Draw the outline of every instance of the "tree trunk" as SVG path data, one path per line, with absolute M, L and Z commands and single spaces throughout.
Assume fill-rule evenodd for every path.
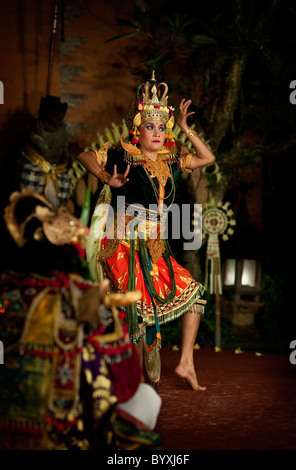
M 235 57 L 231 65 L 226 82 L 225 89 L 221 91 L 219 99 L 220 103 L 216 108 L 217 110 L 210 129 L 209 135 L 211 146 L 213 153 L 218 149 L 232 121 L 236 107 L 240 91 L 240 87 L 246 61 L 246 55 L 241 55 Z M 219 199 L 223 199 L 223 190 L 219 190 L 214 193 L 207 187 L 207 178 L 202 169 L 196 169 L 191 175 L 189 182 L 189 189 L 194 203 L 203 204 L 207 202 L 211 196 Z M 198 253 L 189 251 L 184 254 L 184 263 L 187 269 L 194 275 L 199 275 L 199 280 L 202 270 Z
M 213 152 L 215 152 L 219 147 L 233 118 L 237 103 L 240 91 L 241 83 L 247 57 L 245 54 L 235 56 L 230 68 L 227 79 L 226 78 L 225 90 L 221 90 L 221 98 L 220 96 L 221 104 L 217 108 L 216 114 L 209 132 L 209 136 Z

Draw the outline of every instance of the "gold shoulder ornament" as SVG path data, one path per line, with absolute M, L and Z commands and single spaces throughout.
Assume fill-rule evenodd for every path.
M 107 162 L 109 145 L 109 144 L 108 140 L 103 146 L 101 146 L 99 150 L 92 149 L 92 150 L 95 154 L 99 167 L 99 177 L 101 181 L 105 184 L 106 184 L 111 177 L 111 175 L 104 170 L 105 166 Z

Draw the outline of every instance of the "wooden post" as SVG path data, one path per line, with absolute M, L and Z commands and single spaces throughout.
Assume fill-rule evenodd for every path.
M 0 81 L 0 104 L 4 104 L 4 86 L 2 81 Z
M 4 346 L 2 341 L 0 341 L 0 364 L 4 364 Z
M 55 0 L 54 6 L 53 19 L 51 36 L 50 49 L 49 57 L 48 74 L 47 78 L 46 95 L 50 95 L 51 85 L 52 73 L 53 65 L 54 53 L 56 36 L 59 6 L 59 0 Z
M 215 347 L 217 347 L 221 348 L 221 317 L 220 296 L 220 292 L 219 279 L 220 271 L 219 258 L 215 256 L 214 261 L 214 267 L 215 289 Z

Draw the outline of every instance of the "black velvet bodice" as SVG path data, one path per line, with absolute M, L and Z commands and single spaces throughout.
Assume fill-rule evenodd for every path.
M 117 196 L 125 196 L 125 204 L 140 204 L 148 209 L 150 204 L 158 204 L 159 185 L 157 177 L 152 178 L 148 176 L 146 171 L 142 163 L 131 163 L 128 176 L 129 180 L 125 185 L 120 188 L 111 188 L 112 197 L 111 204 L 114 208 L 116 205 Z M 172 155 L 168 159 L 166 155 L 166 160 L 171 176 L 167 180 L 165 188 L 164 203 L 168 208 L 173 202 L 175 193 L 174 189 L 174 185 L 181 172 L 179 159 L 179 155 Z M 123 174 L 126 170 L 128 163 L 125 150 L 121 148 L 116 149 L 109 149 L 108 154 L 107 162 L 104 169 L 111 175 L 113 174 L 115 163 L 117 166 L 117 173 Z M 153 180 L 153 185 L 151 180 Z

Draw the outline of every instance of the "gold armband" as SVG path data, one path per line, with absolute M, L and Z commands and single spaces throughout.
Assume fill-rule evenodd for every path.
M 184 147 L 181 148 L 180 163 L 182 172 L 186 172 L 191 173 L 192 171 L 190 168 L 190 166 L 193 154 L 191 153 L 189 153 L 188 149 Z
M 91 150 L 95 153 L 95 154 L 99 167 L 99 179 L 106 185 L 108 181 L 111 177 L 111 175 L 104 170 L 107 160 L 107 154 L 109 146 L 109 142 L 106 142 L 98 151 L 94 149 Z
M 186 131 L 185 131 L 182 133 L 188 137 L 189 136 L 197 136 L 197 134 L 193 129 L 189 127 Z

